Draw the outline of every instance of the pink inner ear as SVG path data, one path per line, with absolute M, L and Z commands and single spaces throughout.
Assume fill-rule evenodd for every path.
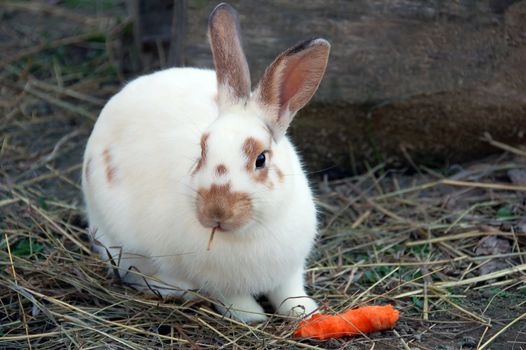
M 297 94 L 300 89 L 304 86 L 305 82 L 308 78 L 306 66 L 308 66 L 308 60 L 306 60 L 304 55 L 297 55 L 300 57 L 292 57 L 288 60 L 281 79 L 282 83 L 280 94 L 280 107 L 282 108 L 286 107 L 292 98 Z M 294 106 L 290 106 L 291 108 Z
M 264 107 L 268 112 L 264 117 L 276 141 L 285 134 L 287 128 L 297 112 L 306 105 L 314 94 L 324 74 L 330 49 L 329 43 L 323 39 L 311 39 L 288 49 L 275 59 L 273 63 L 267 68 L 259 84 L 255 95 L 256 101 Z
M 287 107 L 293 114 L 306 105 L 316 90 L 319 83 L 324 73 L 326 58 L 323 51 L 316 47 L 313 47 L 301 53 L 296 53 L 295 55 L 287 57 L 286 65 L 282 71 L 280 91 L 280 115 L 284 112 Z

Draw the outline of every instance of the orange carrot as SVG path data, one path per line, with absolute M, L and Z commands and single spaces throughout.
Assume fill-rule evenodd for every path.
M 322 340 L 347 336 L 352 336 L 384 330 L 393 328 L 399 318 L 399 311 L 394 309 L 392 305 L 386 305 L 384 306 L 366 306 L 355 309 L 349 310 L 343 313 L 335 315 L 323 315 L 316 313 L 310 318 L 299 323 L 298 327 L 294 333 L 294 337 L 311 338 Z

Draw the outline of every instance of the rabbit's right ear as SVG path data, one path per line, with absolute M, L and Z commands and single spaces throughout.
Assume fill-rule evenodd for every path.
M 263 118 L 272 133 L 274 138 L 277 142 L 285 133 L 296 113 L 308 103 L 316 91 L 324 75 L 326 69 L 330 48 L 329 42 L 321 38 L 315 38 L 298 44 L 290 48 L 277 57 L 274 61 L 266 70 L 252 97 L 263 110 Z
M 222 110 L 232 105 L 247 99 L 250 95 L 251 89 L 250 73 L 245 55 L 242 48 L 237 12 L 229 5 L 225 3 L 220 3 L 212 12 L 209 18 L 209 36 L 217 78 L 218 86 L 218 99 L 219 109 Z

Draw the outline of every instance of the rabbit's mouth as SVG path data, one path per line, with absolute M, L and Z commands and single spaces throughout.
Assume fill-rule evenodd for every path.
M 217 232 L 226 233 L 238 231 L 244 227 L 245 227 L 249 220 L 239 220 L 239 218 L 234 218 L 234 217 L 219 221 L 214 218 L 210 219 L 204 218 L 200 218 L 198 217 L 199 221 L 204 228 L 209 229 L 213 229 Z
M 217 223 L 217 225 L 212 229 L 214 229 L 218 232 L 225 232 L 228 231 L 224 229 L 221 225 L 221 223 Z

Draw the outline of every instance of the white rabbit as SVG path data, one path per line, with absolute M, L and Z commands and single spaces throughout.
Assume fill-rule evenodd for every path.
M 96 242 L 95 247 L 104 258 L 109 259 L 108 252 L 126 281 L 144 290 L 155 289 L 163 295 L 181 295 L 187 290 L 198 290 L 220 302 L 219 311 L 247 322 L 258 322 L 267 319 L 255 296 L 266 295 L 279 314 L 289 315 L 308 314 L 316 310 L 317 304 L 306 295 L 303 278 L 305 261 L 312 247 L 317 231 L 316 211 L 311 191 L 297 154 L 285 133 L 295 115 L 313 96 L 325 72 L 330 46 L 325 39 L 308 40 L 283 52 L 266 70 L 260 82 L 252 93 L 248 65 L 241 45 L 237 12 L 227 4 L 219 4 L 209 17 L 209 34 L 216 71 L 191 68 L 172 68 L 139 78 L 131 82 L 108 102 L 102 111 L 88 141 L 84 157 L 82 180 L 90 230 Z M 217 230 L 211 248 L 207 250 L 209 237 L 214 226 Z

